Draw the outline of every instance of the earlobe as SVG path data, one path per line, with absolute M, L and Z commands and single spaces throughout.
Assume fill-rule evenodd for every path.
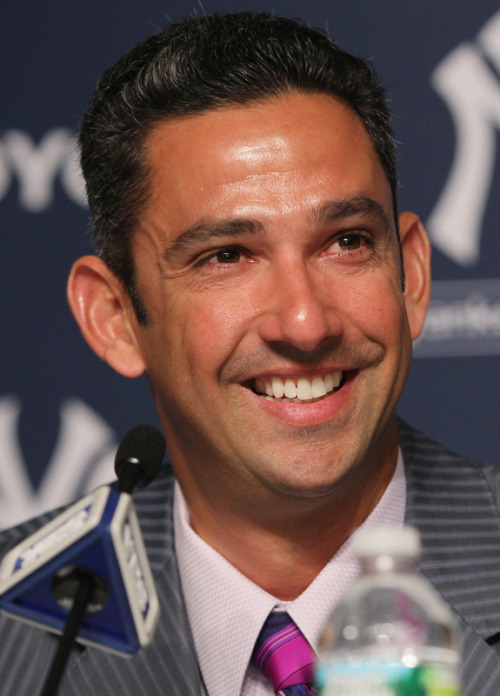
M 94 256 L 85 256 L 76 261 L 70 273 L 67 289 L 68 303 L 86 341 L 96 354 L 122 375 L 129 377 L 136 377 L 143 373 L 145 368 L 132 326 L 130 301 L 126 290 L 102 260 Z
M 431 249 L 429 240 L 425 230 L 418 217 L 414 213 L 405 212 L 399 217 L 400 232 L 405 278 L 405 290 L 404 294 L 406 308 L 412 339 L 415 340 L 420 334 L 424 324 L 426 313 L 430 298 L 431 282 L 431 271 L 430 267 Z

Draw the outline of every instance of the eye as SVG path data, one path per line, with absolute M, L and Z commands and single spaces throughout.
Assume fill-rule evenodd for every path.
M 366 243 L 366 239 L 362 235 L 358 233 L 348 233 L 350 234 L 345 234 L 339 237 L 337 241 L 340 249 L 343 251 L 359 250 Z
M 229 249 L 223 249 L 218 251 L 207 258 L 207 262 L 211 264 L 233 264 L 238 263 L 241 259 L 241 252 L 236 249 L 227 248 Z

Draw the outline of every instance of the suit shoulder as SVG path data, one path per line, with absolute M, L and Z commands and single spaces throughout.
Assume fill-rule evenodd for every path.
M 416 460 L 420 462 L 431 460 L 438 463 L 441 466 L 459 466 L 477 468 L 485 471 L 490 470 L 500 475 L 500 462 L 496 464 L 492 463 L 485 463 L 459 454 L 400 419 L 398 422 L 399 442 L 404 456 L 410 460 Z
M 420 488 L 431 487 L 436 491 L 441 485 L 443 491 L 449 491 L 453 488 L 460 487 L 465 489 L 470 485 L 470 492 L 477 487 L 488 490 L 496 509 L 500 509 L 500 464 L 485 463 L 460 455 L 401 420 L 398 424 L 399 432 L 399 440 L 403 456 L 407 478 L 411 485 Z

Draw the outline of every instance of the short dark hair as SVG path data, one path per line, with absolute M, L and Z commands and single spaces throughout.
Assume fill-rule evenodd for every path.
M 146 324 L 147 316 L 136 286 L 130 239 L 149 197 L 150 173 L 144 152 L 145 139 L 153 127 L 161 121 L 188 116 L 229 105 L 246 104 L 296 92 L 327 94 L 343 101 L 360 117 L 391 185 L 396 222 L 397 181 L 394 143 L 384 88 L 367 62 L 344 51 L 323 31 L 310 28 L 302 22 L 262 13 L 243 12 L 234 14 L 193 17 L 168 27 L 138 45 L 104 73 L 83 121 L 80 136 L 81 163 L 86 185 L 96 248 L 99 255 L 128 289 L 138 320 Z

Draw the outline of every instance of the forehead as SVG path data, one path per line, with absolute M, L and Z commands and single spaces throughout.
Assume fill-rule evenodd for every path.
M 351 109 L 338 100 L 319 94 L 295 94 L 245 106 L 233 106 L 210 111 L 194 116 L 161 123 L 152 130 L 146 142 L 146 153 L 151 175 L 150 198 L 145 217 L 168 214 L 170 225 L 193 224 L 193 217 L 205 215 L 215 217 L 286 215 L 310 207 L 318 207 L 324 200 L 350 198 L 354 195 L 366 195 L 376 199 L 390 213 L 392 202 L 388 181 L 361 120 Z

